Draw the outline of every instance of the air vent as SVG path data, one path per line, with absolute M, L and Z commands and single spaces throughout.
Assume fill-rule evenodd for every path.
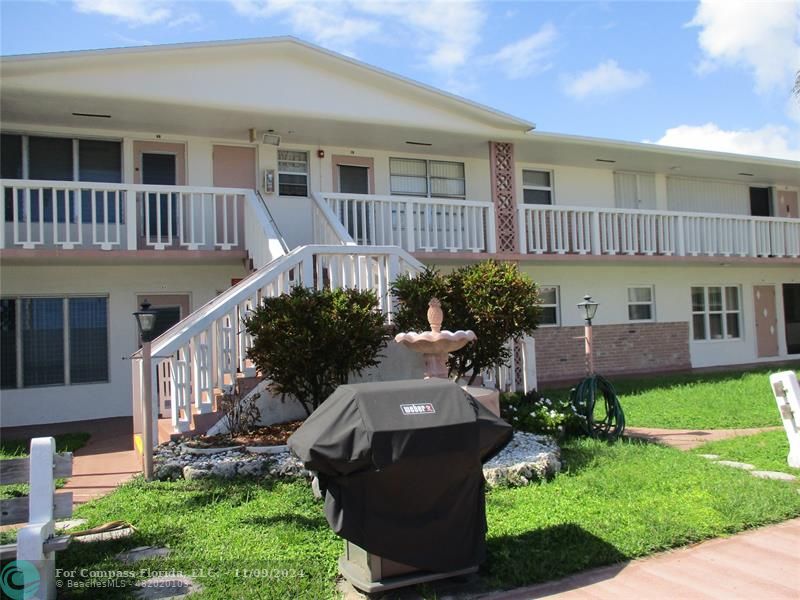
M 71 114 L 74 116 L 82 117 L 97 118 L 111 118 L 111 115 L 107 114 L 84 113 L 78 112 L 72 112 Z
M 597 162 L 608 163 L 614 163 L 618 162 L 616 160 L 600 158 L 595 158 L 596 163 Z
M 755 174 L 744 172 L 739 172 L 738 175 L 743 176 L 749 177 L 753 177 L 754 175 Z
M 432 146 L 432 143 L 413 141 L 405 141 L 405 143 L 409 145 L 422 146 Z
M 265 133 L 262 137 L 262 143 L 264 144 L 278 146 L 280 145 L 281 139 L 280 135 L 275 134 L 271 133 Z

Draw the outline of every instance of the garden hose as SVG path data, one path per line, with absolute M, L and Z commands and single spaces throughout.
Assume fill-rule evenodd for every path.
M 570 399 L 577 413 L 583 417 L 582 422 L 584 433 L 591 437 L 614 441 L 624 433 L 625 425 L 624 413 L 612 384 L 600 375 L 593 375 L 581 381 L 576 387 L 571 390 Z M 605 416 L 601 419 L 596 419 L 595 410 L 598 393 L 602 393 L 605 403 Z

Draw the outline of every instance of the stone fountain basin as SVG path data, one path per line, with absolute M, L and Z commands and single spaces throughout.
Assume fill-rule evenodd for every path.
M 430 331 L 421 333 L 412 332 L 404 333 L 400 333 L 395 336 L 395 342 L 399 343 L 417 352 L 428 354 L 438 354 L 449 353 L 460 349 L 470 342 L 476 340 L 476 335 L 471 331 L 458 330 L 454 332 L 447 331 L 437 332 Z

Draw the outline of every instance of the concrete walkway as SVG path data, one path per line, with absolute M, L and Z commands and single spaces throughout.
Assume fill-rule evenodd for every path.
M 586 571 L 560 580 L 489 596 L 493 600 L 525 600 L 543 598 L 566 600 L 640 600 L 732 600 L 740 598 L 750 600 L 797 600 L 800 596 L 800 518 L 740 534 L 728 538 L 716 539 L 693 546 L 626 563 Z
M 666 429 L 631 427 L 627 427 L 625 433 L 627 437 L 643 439 L 651 442 L 664 444 L 682 450 L 689 450 L 706 443 L 735 437 L 752 435 L 766 431 L 783 429 L 780 427 L 752 428 L 744 429 L 725 429 L 703 430 L 679 429 Z

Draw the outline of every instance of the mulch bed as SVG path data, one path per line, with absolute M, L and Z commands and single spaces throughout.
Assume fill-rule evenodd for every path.
M 304 420 L 296 420 L 257 428 L 248 433 L 233 437 L 228 434 L 209 436 L 200 436 L 193 439 L 187 444 L 193 447 L 202 448 L 224 447 L 237 445 L 246 446 L 271 446 L 284 445 L 290 436 L 303 424 Z

